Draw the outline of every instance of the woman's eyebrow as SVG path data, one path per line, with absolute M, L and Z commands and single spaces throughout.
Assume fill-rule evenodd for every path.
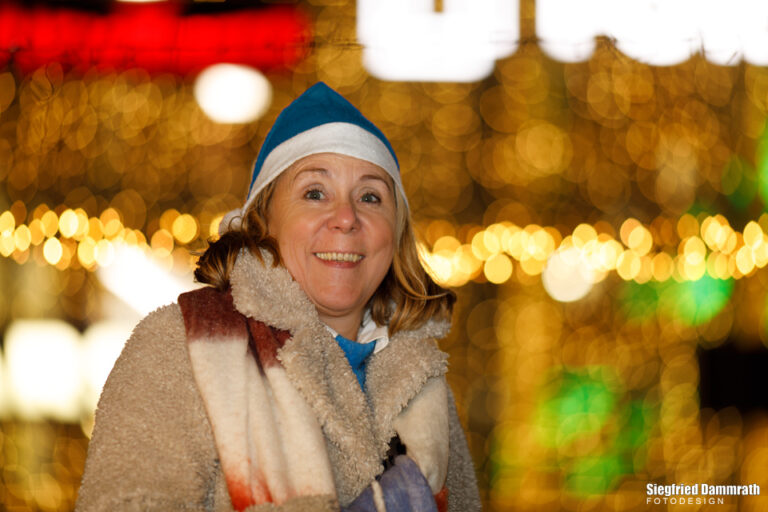
M 293 177 L 291 181 L 292 185 L 303 173 L 314 173 L 319 174 L 324 176 L 328 174 L 328 170 L 321 168 L 306 168 L 308 169 L 303 169 L 297 172 Z
M 388 180 L 380 176 L 367 174 L 368 175 L 364 175 L 360 178 L 361 182 L 363 180 L 377 180 L 383 182 L 386 186 L 389 191 L 391 191 L 391 189 L 390 180 Z

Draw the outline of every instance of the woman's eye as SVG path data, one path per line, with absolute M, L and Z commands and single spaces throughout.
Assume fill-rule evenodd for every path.
M 320 190 L 316 189 L 312 189 L 305 192 L 304 197 L 305 199 L 314 200 L 319 200 L 323 199 L 323 194 Z
M 377 194 L 370 192 L 366 193 L 362 196 L 362 201 L 365 202 L 374 203 L 378 203 L 382 200 L 380 198 Z

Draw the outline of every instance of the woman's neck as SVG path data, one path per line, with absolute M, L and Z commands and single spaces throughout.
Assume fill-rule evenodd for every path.
M 358 332 L 362 321 L 362 313 L 360 314 L 350 315 L 341 317 L 329 316 L 321 314 L 319 316 L 321 321 L 322 321 L 335 331 L 351 341 L 356 341 Z

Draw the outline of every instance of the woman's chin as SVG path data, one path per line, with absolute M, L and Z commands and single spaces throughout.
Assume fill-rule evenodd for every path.
M 340 317 L 356 314 L 361 314 L 368 300 L 350 301 L 348 295 L 346 296 L 336 296 L 310 297 L 318 312 L 321 316 Z

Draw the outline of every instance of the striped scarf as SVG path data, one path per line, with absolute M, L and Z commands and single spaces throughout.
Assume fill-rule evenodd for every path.
M 336 495 L 331 465 L 326 452 L 324 437 L 313 412 L 292 384 L 277 356 L 277 352 L 289 337 L 290 333 L 269 327 L 263 323 L 246 317 L 235 310 L 230 292 L 222 293 L 210 288 L 204 288 L 179 296 L 179 303 L 184 318 L 190 357 L 196 381 L 208 414 L 232 504 L 236 511 L 242 511 L 253 505 L 268 503 L 280 504 L 299 496 Z

